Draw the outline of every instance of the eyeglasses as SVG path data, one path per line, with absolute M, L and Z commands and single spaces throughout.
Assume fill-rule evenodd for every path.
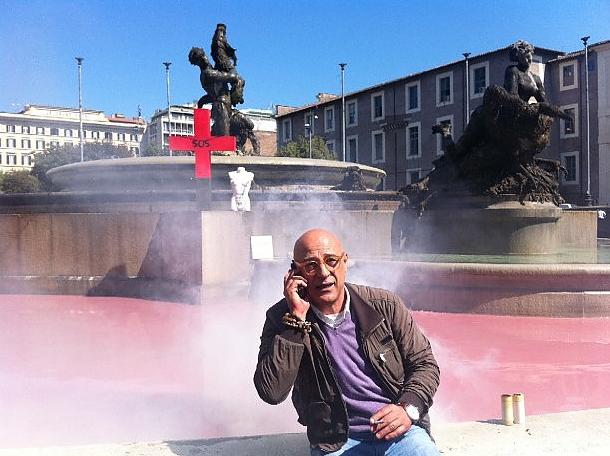
M 323 256 L 322 261 L 308 260 L 301 262 L 294 261 L 297 266 L 299 266 L 305 274 L 312 276 L 320 272 L 323 264 L 329 272 L 333 272 L 340 264 L 341 261 L 345 255 L 345 251 L 339 255 L 328 254 Z

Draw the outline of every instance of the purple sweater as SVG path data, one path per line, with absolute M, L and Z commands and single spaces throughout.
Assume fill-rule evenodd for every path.
M 385 405 L 392 402 L 383 390 L 377 374 L 370 363 L 366 360 L 363 352 L 359 346 L 357 338 L 355 316 L 350 312 L 338 327 L 334 328 L 324 323 L 319 325 L 325 337 L 326 347 L 338 384 L 347 407 L 349 422 L 349 436 L 358 439 L 374 439 L 374 435 L 370 430 L 370 417 Z

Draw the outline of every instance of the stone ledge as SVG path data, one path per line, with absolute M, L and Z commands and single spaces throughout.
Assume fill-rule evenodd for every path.
M 610 408 L 532 416 L 528 416 L 526 425 L 514 426 L 504 426 L 495 420 L 438 425 L 434 427 L 434 432 L 441 454 L 452 456 L 512 456 L 569 455 L 606 456 L 610 447 Z M 64 447 L 53 447 L 30 449 L 0 449 L 0 456 L 188 456 L 258 455 L 273 456 L 287 455 L 294 456 L 309 456 L 308 443 L 304 434 L 280 434 L 275 435 L 179 441 Z

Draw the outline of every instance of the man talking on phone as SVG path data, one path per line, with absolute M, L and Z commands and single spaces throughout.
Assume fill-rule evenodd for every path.
M 429 408 L 439 383 L 439 370 L 428 340 L 421 332 L 401 299 L 389 291 L 345 282 L 348 256 L 336 235 L 321 229 L 312 229 L 301 235 L 294 245 L 294 260 L 284 279 L 284 298 L 267 311 L 254 380 L 260 398 L 273 405 L 282 402 L 292 390 L 292 398 L 300 423 L 306 426 L 312 455 L 369 455 L 418 456 L 440 455 L 430 436 Z

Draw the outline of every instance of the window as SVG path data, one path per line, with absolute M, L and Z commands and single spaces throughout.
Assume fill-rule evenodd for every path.
M 385 162 L 385 133 L 382 131 L 372 131 L 372 162 L 373 164 Z
M 577 104 L 570 105 L 566 105 L 559 108 L 572 117 L 572 120 L 560 120 L 560 138 L 570 138 L 578 136 L 578 113 Z
M 45 133 L 45 128 L 43 127 L 36 127 L 36 134 L 44 135 Z
M 12 138 L 8 138 L 6 141 L 6 146 L 9 148 L 16 148 L 16 139 Z
M 137 147 L 130 147 L 130 152 L 135 156 L 137 156 L 139 152 L 139 148 Z
M 352 136 L 347 136 L 346 141 L 347 151 L 345 159 L 350 162 L 358 162 L 358 138 L 357 134 Z
M 482 97 L 485 91 L 489 84 L 489 63 L 488 61 L 480 63 L 471 65 L 469 70 L 470 86 L 470 98 L 477 98 Z
M 45 142 L 42 140 L 37 140 L 36 143 L 36 149 L 39 150 L 44 150 L 45 146 Z
M 16 154 L 7 154 L 7 165 L 17 165 L 17 158 Z
M 57 141 L 50 141 L 50 146 L 58 147 L 59 146 L 59 142 Z
M 416 168 L 412 169 L 407 169 L 406 172 L 406 183 L 409 184 L 413 184 L 419 181 L 419 180 L 421 176 L 421 168 Z
M 64 136 L 67 137 L 73 137 L 73 130 L 71 129 L 65 129 L 64 132 Z
M 138 135 L 136 134 L 130 134 L 130 140 L 133 141 L 138 141 Z M 183 129 L 184 133 L 188 132 L 187 131 L 186 124 Z
M 346 109 L 347 111 L 347 117 L 346 122 L 347 126 L 357 126 L 358 122 L 357 104 L 357 100 L 353 100 L 348 102 L 347 103 Z
M 118 140 L 121 141 L 125 141 L 125 133 L 118 133 Z
M 104 135 L 104 139 L 107 140 L 112 140 L 112 132 L 105 132 Z
M 412 83 L 407 84 L 405 89 L 406 95 L 406 112 L 408 113 L 415 112 L 420 110 L 420 80 Z
M 566 152 L 561 154 L 561 161 L 562 165 L 566 168 L 567 172 L 566 174 L 562 173 L 562 184 L 579 184 L 579 165 L 578 161 L 579 151 L 574 151 L 572 152 Z
M 384 119 L 384 92 L 378 92 L 371 95 L 371 105 L 372 121 L 376 121 Z
M 442 124 L 449 125 L 451 128 L 451 132 L 453 129 L 453 115 L 449 115 L 451 116 L 446 116 L 437 118 L 436 120 L 436 124 Z M 442 138 L 440 134 L 436 134 L 437 142 L 437 155 L 444 155 L 444 152 L 442 142 Z
M 336 145 L 335 140 L 330 140 L 326 142 L 326 145 L 330 153 L 334 156 L 336 156 Z
M 31 141 L 28 139 L 22 139 L 21 143 L 21 147 L 24 149 L 29 149 L 31 146 Z
M 453 84 L 453 72 L 447 72 L 436 76 L 436 94 L 437 106 L 442 106 L 453 103 L 453 92 L 452 88 Z
M 291 119 L 284 119 L 282 123 L 283 137 L 283 142 L 291 141 L 292 137 L 292 124 Z
M 325 108 L 324 112 L 325 128 L 325 132 L 335 131 L 335 124 L 334 107 L 327 107 L 329 108 Z
M 54 127 L 50 129 L 50 134 L 53 136 L 59 136 L 59 128 L 56 128 Z
M 94 139 L 99 139 L 100 137 L 100 132 L 98 131 L 91 131 L 91 138 Z
M 30 134 L 30 126 L 22 126 L 22 133 L 25 134 Z
M 422 123 L 418 122 L 413 124 L 408 125 L 407 130 L 407 159 L 415 158 L 421 156 L 421 139 L 420 132 L 421 124 Z
M 578 87 L 577 78 L 577 61 L 571 61 L 569 62 L 562 63 L 559 65 L 560 91 L 573 89 Z
M 14 125 L 6 125 L 6 132 L 9 133 L 15 133 L 16 131 L 16 126 Z
M 31 154 L 22 154 L 21 157 L 21 162 L 22 166 L 31 166 L 32 164 L 32 158 Z

